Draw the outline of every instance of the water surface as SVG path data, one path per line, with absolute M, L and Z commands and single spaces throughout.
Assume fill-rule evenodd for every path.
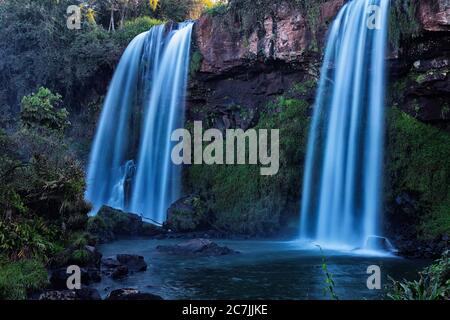
M 155 246 L 178 243 L 182 240 L 123 240 L 99 246 L 105 258 L 120 253 L 129 253 L 143 255 L 148 264 L 147 272 L 132 274 L 127 278 L 116 281 L 106 277 L 96 287 L 104 297 L 111 290 L 119 288 L 130 287 L 160 295 L 165 299 L 212 299 L 287 299 L 291 300 L 314 299 L 326 299 L 330 297 L 324 295 L 325 277 L 322 268 L 322 256 L 320 250 L 312 246 L 307 246 L 294 242 L 272 241 L 256 241 L 216 240 L 221 245 L 225 245 L 241 253 L 236 255 L 216 257 L 184 257 L 167 255 L 156 251 Z M 383 288 L 387 283 L 388 274 L 397 279 L 414 279 L 417 271 L 427 265 L 428 261 L 409 260 L 395 257 L 374 257 L 324 250 L 324 254 L 327 258 L 327 265 L 336 283 L 336 291 L 339 299 L 382 299 L 385 295 L 385 290 L 369 290 L 366 285 L 367 277 L 366 271 L 368 266 L 377 264 L 381 267 Z

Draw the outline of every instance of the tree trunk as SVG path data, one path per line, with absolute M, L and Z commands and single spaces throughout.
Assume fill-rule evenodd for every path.
M 111 15 L 110 22 L 108 30 L 108 32 L 115 31 L 114 13 L 114 9 L 112 7 L 111 11 Z

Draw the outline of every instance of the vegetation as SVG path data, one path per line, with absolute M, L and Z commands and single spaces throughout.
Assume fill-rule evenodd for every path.
M 36 125 L 63 132 L 70 123 L 67 119 L 68 117 L 68 112 L 65 108 L 55 109 L 61 102 L 61 96 L 57 94 L 53 94 L 49 89 L 40 87 L 37 93 L 27 96 L 22 99 L 22 105 L 21 118 L 24 125 L 28 128 Z
M 303 100 L 294 98 L 280 97 L 275 101 L 270 103 L 262 114 L 260 119 L 255 129 L 280 129 L 280 169 L 277 175 L 270 177 L 260 175 L 260 167 L 253 165 L 196 165 L 188 168 L 185 177 L 185 188 L 188 193 L 200 194 L 206 201 L 208 207 L 215 215 L 213 224 L 217 229 L 234 233 L 257 235 L 274 234 L 279 231 L 281 225 L 296 224 L 294 212 L 298 212 L 298 202 L 301 185 L 302 173 L 309 122 L 309 104 Z
M 417 17 L 417 12 L 419 1 L 417 0 L 399 0 L 397 1 L 392 1 L 390 9 L 389 34 L 390 42 L 393 49 L 398 49 L 402 40 L 406 41 L 412 38 L 417 37 L 420 31 L 420 23 Z
M 417 232 L 424 238 L 432 238 L 450 232 L 450 166 L 448 160 L 450 156 L 450 134 L 428 124 L 423 123 L 394 107 L 388 114 L 386 174 L 387 179 L 386 184 L 389 188 L 386 193 L 389 201 L 404 192 L 411 192 L 419 195 L 419 199 L 425 212 L 420 212 L 420 221 Z
M 124 27 L 116 32 L 116 33 L 113 37 L 116 42 L 122 47 L 126 47 L 129 43 L 135 36 L 148 30 L 152 28 L 153 26 L 162 24 L 164 22 L 160 20 L 146 16 L 142 16 L 125 22 Z
M 322 270 L 325 276 L 325 286 L 323 290 L 324 292 L 324 296 L 325 296 L 329 295 L 332 300 L 339 300 L 339 298 L 337 294 L 335 289 L 336 285 L 332 275 L 328 268 L 327 259 L 323 252 L 322 248 L 321 247 L 317 245 L 317 246 L 320 250 L 322 257 Z
M 39 289 L 46 283 L 47 275 L 44 267 L 54 255 L 58 254 L 68 242 L 72 233 L 85 228 L 89 206 L 83 201 L 84 187 L 84 172 L 65 142 L 64 131 L 70 124 L 67 119 L 69 115 L 68 111 L 60 107 L 62 97 L 46 88 L 41 87 L 37 92 L 23 98 L 20 125 L 17 130 L 8 132 L 0 130 L 0 248 L 3 258 L 0 268 L 0 296 L 13 299 L 22 299 L 31 290 Z
M 450 259 L 449 252 L 447 250 L 439 260 L 419 273 L 419 280 L 413 281 L 397 281 L 391 278 L 392 284 L 388 297 L 394 300 L 450 300 Z
M 0 260 L 0 299 L 17 300 L 26 299 L 29 293 L 42 289 L 47 285 L 47 272 L 43 264 L 36 260 L 24 260 L 12 263 Z
M 110 210 L 90 219 L 87 215 L 91 208 L 84 200 L 85 183 L 85 166 L 81 161 L 86 158 L 108 83 L 124 49 L 135 36 L 166 21 L 181 21 L 197 17 L 204 12 L 218 18 L 226 14 L 241 26 L 240 32 L 249 37 L 254 31 L 262 31 L 264 19 L 273 12 L 274 0 L 234 0 L 213 2 L 209 0 L 97 0 L 75 1 L 83 9 L 81 30 L 69 30 L 66 25 L 67 8 L 74 0 L 0 0 L 0 222 L 0 299 L 22 299 L 48 285 L 46 267 L 57 267 L 73 263 L 83 266 L 98 262 L 99 257 L 85 247 L 94 245 L 96 241 L 113 239 L 115 234 L 136 234 L 134 217 Z M 196 215 L 194 220 L 186 219 L 187 211 L 176 211 L 172 222 L 175 230 L 194 229 L 205 221 L 216 229 L 231 233 L 251 235 L 274 235 L 283 227 L 297 227 L 303 168 L 311 110 L 308 97 L 316 85 L 315 81 L 307 80 L 296 84 L 288 91 L 258 110 L 248 110 L 247 106 L 231 105 L 229 110 L 247 121 L 250 111 L 255 111 L 254 129 L 280 129 L 280 172 L 274 177 L 260 176 L 260 166 L 246 165 L 196 165 L 185 169 L 183 181 L 186 194 L 194 194 L 189 203 Z M 450 233 L 450 133 L 421 122 L 414 117 L 423 107 L 418 100 L 411 115 L 401 112 L 396 104 L 387 114 L 386 187 L 387 202 L 392 203 L 402 193 L 415 194 L 418 204 L 414 212 L 414 226 L 422 239 L 432 239 Z M 441 259 L 421 273 L 418 281 L 393 281 L 391 299 L 449 299 L 450 283 L 448 272 L 450 260 L 447 252 Z M 403 43 L 419 36 L 418 0 L 401 0 L 391 2 L 390 40 L 392 48 L 397 49 Z M 326 0 L 285 0 L 304 11 L 313 41 L 312 50 L 317 50 L 317 32 L 321 29 L 320 6 Z M 336 300 L 335 284 L 324 257 L 322 268 L 325 274 L 326 292 Z M 189 70 L 192 76 L 200 70 L 203 56 L 194 49 Z M 218 115 L 205 106 L 198 112 L 206 114 L 210 127 L 214 126 Z M 428 72 L 411 73 L 417 83 L 422 83 L 435 74 Z M 402 93 L 408 88 L 404 82 L 396 84 L 395 92 Z M 449 120 L 450 106 L 442 107 L 442 118 Z M 149 225 L 140 227 L 139 233 L 154 232 Z

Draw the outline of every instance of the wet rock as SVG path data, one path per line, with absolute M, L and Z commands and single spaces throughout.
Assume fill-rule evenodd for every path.
M 164 234 L 166 232 L 165 231 L 162 227 L 149 223 L 145 223 L 145 221 L 142 225 L 142 230 L 141 228 L 140 236 L 147 237 L 153 237 Z
M 147 269 L 147 264 L 145 261 L 143 256 L 128 254 L 120 254 L 118 255 L 117 256 L 117 261 L 122 265 L 126 266 L 130 272 L 139 272 L 146 271 Z
M 123 288 L 125 289 L 120 289 L 112 291 L 105 300 L 163 300 L 163 298 L 157 295 L 149 293 L 145 293 L 138 291 L 140 290 L 129 288 Z
M 114 279 L 119 279 L 123 278 L 127 276 L 129 272 L 128 269 L 128 267 L 123 265 L 121 265 L 117 267 L 112 271 L 111 276 Z
M 234 254 L 239 253 L 225 246 L 220 246 L 212 241 L 205 239 L 194 239 L 189 241 L 174 245 L 158 246 L 155 248 L 159 251 L 167 254 L 176 255 L 183 255 L 206 256 L 220 256 Z
M 56 291 L 58 290 L 49 291 L 45 292 L 40 295 L 39 300 L 81 300 L 85 301 L 96 300 L 101 300 L 100 294 L 96 289 L 88 288 L 83 288 L 79 290 L 64 290 Z
M 397 252 L 397 250 L 395 249 L 387 238 L 378 236 L 371 236 L 367 238 L 365 246 L 365 249 L 372 250 L 379 250 L 387 252 Z
M 127 254 L 119 254 L 119 255 L 102 259 L 102 263 L 101 268 L 103 274 L 111 277 L 114 279 L 120 279 L 125 277 L 131 272 L 142 272 L 147 270 L 147 264 L 142 256 Z
M 112 257 L 108 257 L 110 258 L 106 258 L 102 259 L 101 263 L 102 265 L 102 269 L 114 269 L 122 265 L 121 264 L 117 259 L 116 259 Z

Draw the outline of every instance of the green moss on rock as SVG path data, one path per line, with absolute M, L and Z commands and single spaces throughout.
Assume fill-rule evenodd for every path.
M 168 210 L 168 215 L 166 225 L 170 230 L 177 232 L 187 232 L 199 230 L 208 226 L 208 209 L 206 203 L 198 196 L 189 196 L 181 199 L 174 203 Z
M 277 175 L 271 176 L 260 176 L 260 166 L 250 165 L 194 165 L 188 168 L 185 173 L 185 188 L 191 193 L 199 194 L 206 200 L 214 215 L 213 226 L 222 231 L 240 234 L 257 235 L 268 235 L 275 234 L 290 219 L 298 219 L 299 197 L 309 122 L 308 103 L 302 100 L 281 97 L 274 103 L 270 104 L 261 115 L 259 122 L 255 129 L 280 129 L 280 169 Z
M 418 18 L 417 17 L 417 12 L 419 3 L 418 0 L 398 0 L 391 2 L 390 12 L 389 31 L 389 40 L 391 45 L 393 49 L 398 49 L 402 40 L 405 40 L 417 37 L 420 33 L 421 26 Z
M 391 201 L 402 192 L 413 192 L 420 195 L 420 201 L 429 208 L 428 212 L 421 212 L 421 225 L 416 227 L 423 238 L 431 238 L 450 232 L 450 134 L 432 126 L 421 122 L 394 107 L 390 110 L 388 115 L 386 172 L 387 178 L 386 184 L 387 188 L 387 200 Z
M 191 57 L 190 68 L 190 75 L 193 77 L 200 70 L 203 59 L 203 57 L 200 51 L 196 50 L 192 53 Z

